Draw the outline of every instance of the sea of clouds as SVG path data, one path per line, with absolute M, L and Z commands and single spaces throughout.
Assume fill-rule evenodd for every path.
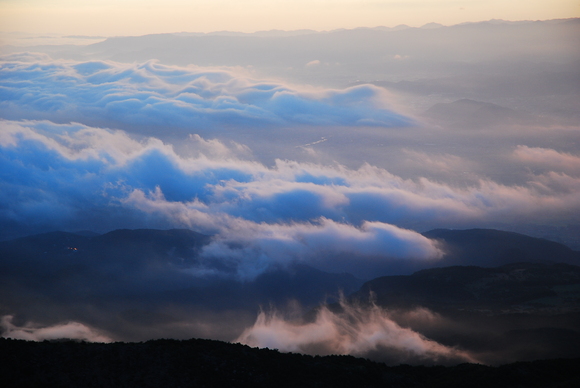
M 328 126 L 380 126 L 397 130 L 417 124 L 414 119 L 388 108 L 379 88 L 368 85 L 342 90 L 295 90 L 281 83 L 257 81 L 224 69 L 164 66 L 154 62 L 131 64 L 97 61 L 86 62 L 54 61 L 44 55 L 24 53 L 6 56 L 0 68 L 1 162 L 0 227 L 6 239 L 12 230 L 34 231 L 91 229 L 101 232 L 124 227 L 188 228 L 215 236 L 214 241 L 202 251 L 206 257 L 235 261 L 241 277 L 252 279 L 270 265 L 300 260 L 326 270 L 350 271 L 365 277 L 380 270 L 381 260 L 436 260 L 443 254 L 437 244 L 408 227 L 423 224 L 450 226 L 477 225 L 494 222 L 542 222 L 574 220 L 580 207 L 580 157 L 548 148 L 517 145 L 510 150 L 512 163 L 526 165 L 538 172 L 530 174 L 525 184 L 502 184 L 480 175 L 464 188 L 428 178 L 407 179 L 365 162 L 358 168 L 348 168 L 338 163 L 323 164 L 277 159 L 272 166 L 256 161 L 248 145 L 212 138 L 211 128 L 247 126 L 262 132 L 289 125 Z M 406 150 L 406 156 L 441 169 L 464 161 L 449 154 L 433 158 L 421 152 Z M 356 255 L 356 263 L 332 259 L 339 254 Z M 182 133 L 177 142 L 165 139 L 164 133 L 175 131 Z M 160 135 L 149 135 L 153 127 Z
M 217 130 L 222 127 L 253 128 L 304 124 L 324 126 L 332 125 L 393 127 L 410 125 L 412 120 L 389 109 L 384 104 L 384 91 L 376 86 L 364 85 L 342 90 L 327 90 L 292 87 L 279 82 L 255 80 L 241 69 L 164 66 L 154 61 L 136 64 L 125 64 L 102 61 L 79 62 L 73 61 L 54 61 L 45 55 L 30 53 L 5 55 L 1 68 L 0 115 L 5 118 L 47 119 L 56 122 L 78 121 L 87 124 L 127 129 L 142 133 L 154 129 L 162 135 L 166 132 L 190 133 L 197 131 Z
M 271 165 L 258 159 L 256 144 L 230 140 L 227 134 L 242 131 L 279 143 L 276 134 L 294 127 L 312 131 L 313 138 L 320 138 L 317 130 L 338 127 L 357 133 L 371 128 L 398 134 L 425 124 L 390 103 L 388 94 L 378 86 L 362 85 L 340 90 L 293 86 L 280 81 L 255 79 L 240 69 L 166 66 L 153 61 L 130 64 L 101 61 L 53 60 L 44 54 L 22 53 L 3 57 L 0 68 L 0 240 L 53 230 L 105 232 L 122 228 L 188 228 L 214 237 L 201 251 L 197 265 L 179 270 L 194 278 L 212 274 L 248 283 L 274 267 L 303 263 L 328 272 L 348 272 L 365 279 L 383 275 L 396 263 L 436 263 L 445 253 L 441 244 L 420 234 L 420 226 L 473 227 L 498 223 L 575 223 L 580 219 L 580 155 L 552 148 L 549 142 L 503 144 L 501 154 L 477 155 L 492 161 L 506 161 L 524 173 L 511 181 L 499 182 L 466 155 L 430 154 L 423 149 L 403 148 L 401 162 L 418 170 L 442 172 L 465 168 L 470 177 L 461 184 L 425 176 L 406 177 L 364 160 L 356 167 L 335 162 L 315 162 L 304 159 L 275 158 Z M 363 310 L 344 304 L 342 314 L 322 308 L 313 322 L 294 323 L 265 313 L 237 339 L 253 345 L 274 346 L 284 350 L 325 353 L 364 354 L 383 347 L 398 349 L 417 359 L 444 357 L 470 361 L 469 355 L 437 343 L 399 325 L 380 309 Z M 50 326 L 16 325 L 8 315 L 2 319 L 3 335 L 28 339 L 54 338 L 64 332 L 81 339 L 107 342 L 110 338 L 79 322 Z M 493 138 L 494 134 L 454 134 L 458 147 Z M 535 130 L 536 139 L 550 139 L 549 129 Z

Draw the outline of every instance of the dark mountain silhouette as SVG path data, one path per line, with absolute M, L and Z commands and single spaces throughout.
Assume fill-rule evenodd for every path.
M 293 264 L 285 267 L 275 268 L 259 275 L 254 281 L 244 282 L 237 282 L 230 279 L 216 280 L 203 283 L 203 287 L 197 286 L 176 290 L 169 291 L 159 294 L 158 298 L 181 302 L 207 304 L 209 300 L 214 308 L 242 308 L 254 310 L 261 306 L 265 307 L 271 304 L 283 307 L 290 299 L 298 301 L 304 306 L 314 306 L 320 303 L 336 301 L 341 293 L 349 294 L 359 289 L 363 281 L 348 273 L 336 274 L 331 274 L 303 264 Z
M 122 343 L 102 344 L 67 341 L 40 342 L 0 339 L 0 373 L 3 387 L 32 387 L 47 386 L 70 387 L 161 387 L 400 387 L 557 387 L 570 387 L 580 385 L 580 359 L 563 359 L 522 362 L 494 367 L 476 364 L 463 364 L 451 367 L 435 366 L 430 367 L 405 365 L 391 366 L 352 356 L 327 356 L 323 357 L 279 352 L 275 350 L 251 348 L 244 345 L 207 340 L 159 340 L 142 343 Z
M 74 234 L 75 234 L 87 237 L 94 237 L 99 235 L 101 234 L 90 230 L 81 230 L 79 231 L 75 231 Z
M 86 259 L 94 259 L 99 262 L 116 260 L 122 262 L 138 259 L 145 261 L 154 259 L 161 260 L 167 260 L 177 256 L 183 259 L 196 257 L 201 247 L 210 241 L 210 236 L 183 229 L 163 230 L 152 230 L 148 229 L 126 230 L 117 230 L 101 235 L 88 236 L 84 233 L 51 232 L 0 242 L 0 250 L 7 259 L 16 258 L 20 261 L 39 261 L 39 255 L 45 258 L 43 262 L 57 259 L 61 260 L 72 255 Z
M 474 265 L 490 267 L 511 263 L 524 262 L 547 262 L 564 263 L 580 265 L 580 252 L 574 251 L 566 246 L 555 242 L 523 235 L 518 233 L 501 231 L 492 229 L 478 229 L 460 230 L 436 229 L 423 233 L 427 238 L 441 240 L 446 254 L 437 266 L 468 265 Z
M 251 280 L 240 281 L 228 274 L 228 263 L 215 262 L 222 275 L 193 273 L 200 263 L 200 251 L 212 238 L 187 230 L 119 230 L 92 237 L 70 233 L 54 232 L 0 242 L 0 315 L 14 315 L 16 326 L 34 322 L 41 326 L 57 325 L 67 321 L 76 321 L 101 330 L 111 338 L 136 341 L 165 337 L 186 339 L 196 336 L 232 340 L 253 323 L 260 308 L 282 308 L 293 299 L 308 309 L 326 301 L 331 304 L 341 290 L 352 303 L 366 306 L 373 297 L 379 306 L 391 311 L 396 322 L 447 346 L 457 347 L 473 353 L 476 359 L 492 363 L 560 357 L 580 357 L 580 267 L 564 263 L 577 260 L 578 253 L 558 243 L 509 232 L 476 229 L 461 231 L 440 229 L 425 233 L 426 237 L 439 239 L 448 254 L 435 264 L 443 268 L 424 269 L 411 275 L 380 277 L 365 283 L 348 274 L 332 274 L 301 264 L 272 267 Z M 428 309 L 439 317 L 433 321 L 409 317 L 405 312 Z M 472 266 L 446 266 L 449 264 L 468 264 Z
M 560 243 L 517 233 L 491 229 L 471 229 L 463 230 L 436 229 L 422 233 L 425 237 L 438 241 L 440 247 L 445 254 L 437 260 L 382 260 L 378 266 L 359 275 L 366 280 L 383 275 L 408 275 L 423 269 L 453 266 L 470 266 L 493 267 L 513 263 L 523 262 L 556 263 L 566 263 L 574 265 L 580 265 L 580 252 L 575 251 Z M 344 261 L 350 262 L 357 258 L 347 255 L 336 255 L 335 260 L 337 266 Z
M 170 297 L 185 301 L 211 300 L 211 295 L 227 298 L 229 307 L 239 304 L 249 304 L 253 306 L 271 301 L 283 301 L 289 298 L 294 298 L 307 303 L 319 303 L 328 295 L 337 294 L 340 289 L 348 293 L 357 290 L 363 282 L 347 274 L 330 274 L 302 264 L 269 269 L 252 281 L 240 282 L 230 278 L 222 278 L 209 275 L 205 278 L 198 276 L 193 280 L 186 270 L 199 262 L 199 250 L 211 241 L 212 237 L 184 229 L 162 230 L 143 229 L 133 230 L 123 229 L 92 237 L 63 232 L 53 232 L 22 238 L 0 243 L 0 263 L 8 280 L 16 281 L 25 273 L 28 278 L 44 278 L 51 273 L 65 273 L 70 277 L 84 277 L 84 286 L 90 285 L 100 273 L 104 279 L 107 274 L 113 277 L 107 281 L 114 289 L 116 283 L 134 282 L 140 279 L 132 279 L 136 274 L 144 276 L 148 289 L 161 291 L 156 295 L 148 295 L 153 299 Z M 43 282 L 44 292 L 50 293 L 51 289 L 63 287 L 57 282 L 50 284 Z M 162 287 L 168 276 L 174 276 L 171 282 L 180 286 L 166 288 Z M 102 277 L 97 288 L 104 286 Z
M 169 248 L 200 247 L 210 242 L 210 236 L 205 235 L 186 229 L 157 230 L 153 229 L 138 229 L 134 230 L 126 229 L 122 229 L 112 231 L 91 239 L 95 246 L 100 245 L 107 246 L 115 245 L 136 247 L 145 245 L 149 248 L 154 248 L 155 250 Z
M 516 312 L 531 312 L 558 313 L 570 311 L 580 311 L 580 267 L 566 264 L 518 263 L 492 268 L 485 268 L 473 266 L 456 266 L 421 270 L 409 276 L 388 276 L 377 278 L 365 283 L 355 296 L 365 299 L 371 291 L 375 295 L 376 303 L 382 306 L 423 306 L 436 309 L 484 310 L 497 313 Z
M 131 287 L 138 289 L 150 288 L 152 291 L 170 286 L 172 282 L 177 285 L 182 284 L 185 280 L 177 269 L 196 260 L 199 249 L 210 241 L 210 237 L 188 230 L 118 230 L 92 237 L 64 232 L 52 232 L 0 242 L 0 277 L 6 285 L 11 284 L 40 292 L 46 296 L 55 296 L 59 295 L 68 299 L 91 297 L 102 297 L 105 293 L 111 296 Z M 174 279 L 169 279 L 174 272 Z
M 185 229 L 160 230 L 148 229 L 139 229 L 135 230 L 123 229 L 114 231 L 92 238 L 86 248 L 88 255 L 105 260 L 137 261 L 142 262 L 155 260 L 182 263 L 195 260 L 201 248 L 211 242 L 212 237 Z
M 490 364 L 558 357 L 580 357 L 580 267 L 566 264 L 526 263 L 516 263 L 493 268 L 484 268 L 472 266 L 458 266 L 421 270 L 409 276 L 386 276 L 371 280 L 349 298 L 353 303 L 365 306 L 371 302 L 391 312 L 394 319 L 402 326 L 408 327 L 440 343 L 466 350 L 480 361 Z M 428 309 L 429 314 L 420 313 Z M 335 304 L 334 309 L 341 310 Z
M 14 287 L 35 294 L 61 301 L 112 300 L 162 304 L 168 302 L 203 305 L 215 308 L 254 308 L 271 303 L 279 304 L 294 299 L 306 305 L 312 306 L 341 291 L 346 295 L 357 290 L 363 282 L 348 274 L 332 274 L 301 264 L 271 268 L 250 281 L 236 281 L 229 277 L 198 274 L 194 276 L 189 272 L 199 264 L 199 250 L 211 241 L 211 237 L 188 230 L 118 230 L 92 237 L 64 232 L 53 232 L 0 242 L 0 289 L 5 297 L 5 305 L 20 305 L 20 298 L 12 291 Z M 395 273 L 406 273 L 435 266 L 476 265 L 488 267 L 519 262 L 547 262 L 578 263 L 580 254 L 560 244 L 515 233 L 481 229 L 463 230 L 438 230 L 427 231 L 424 236 L 440 240 L 446 253 L 445 257 L 434 263 L 421 263 L 418 269 L 416 263 Z M 224 274 L 235 270 L 217 260 L 206 265 L 214 265 Z
M 340 291 L 349 294 L 361 287 L 362 281 L 349 274 L 333 274 L 321 271 L 304 264 L 295 264 L 270 268 L 253 279 L 241 280 L 236 277 L 234 268 L 219 260 L 210 261 L 200 258 L 199 251 L 211 241 L 211 237 L 188 230 L 142 230 L 117 230 L 93 237 L 63 232 L 53 232 L 0 242 L 0 315 L 7 314 L 26 317 L 40 323 L 53 324 L 68 320 L 74 320 L 102 328 L 114 338 L 133 340 L 142 340 L 170 335 L 185 339 L 202 333 L 185 331 L 180 334 L 170 325 L 208 318 L 205 314 L 214 314 L 216 320 L 214 338 L 234 339 L 244 327 L 251 324 L 260 308 L 272 305 L 283 306 L 294 300 L 306 307 L 312 307 L 326 300 L 336 300 Z M 238 319 L 224 323 L 218 314 L 227 311 L 236 312 Z M 166 331 L 157 331 L 159 322 L 167 326 Z M 199 272 L 200 265 L 205 269 Z

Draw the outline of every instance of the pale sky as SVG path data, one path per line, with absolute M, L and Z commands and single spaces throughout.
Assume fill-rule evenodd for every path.
M 580 17 L 580 0 L 351 0 L 99 0 L 0 0 L 0 31 L 7 32 L 45 33 L 112 36 L 117 35 L 136 35 L 185 31 L 192 32 L 208 32 L 224 30 L 248 32 L 275 29 L 288 30 L 303 29 L 326 30 L 346 28 L 385 26 L 392 27 L 399 24 L 418 26 L 431 22 L 447 25 L 493 19 L 518 20 L 541 20 L 576 17 Z

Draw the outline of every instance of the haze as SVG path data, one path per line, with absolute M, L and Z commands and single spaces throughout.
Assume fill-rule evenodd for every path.
M 337 294 L 357 291 L 363 281 L 387 275 L 409 275 L 416 270 L 449 265 L 453 251 L 426 231 L 433 229 L 495 228 L 549 239 L 579 250 L 580 186 L 580 5 L 577 1 L 421 1 L 401 2 L 257 1 L 235 2 L 82 2 L 3 1 L 0 79 L 0 235 L 4 256 L 0 308 L 2 334 L 37 340 L 65 334 L 91 340 L 138 340 L 163 337 L 186 338 L 198 336 L 295 349 L 364 355 L 386 345 L 402 360 L 479 361 L 474 353 L 429 340 L 401 323 L 403 319 L 453 327 L 446 319 L 423 309 L 398 314 L 352 306 Z M 282 313 L 260 313 L 258 305 L 270 302 L 281 310 L 313 309 L 328 296 L 342 305 L 343 315 L 326 307 L 318 308 L 303 331 Z M 459 258 L 452 264 L 491 266 L 491 258 Z M 329 348 L 321 347 L 328 337 L 314 337 L 320 332 L 342 339 Z M 362 322 L 344 337 L 341 330 L 358 315 Z M 69 263 L 76 251 L 83 261 Z M 381 338 L 368 349 L 368 338 Z
M 576 0 L 557 0 L 548 2 L 541 0 L 486 1 L 478 0 L 450 1 L 446 0 L 376 1 L 340 0 L 336 1 L 320 0 L 246 0 L 242 1 L 224 0 L 196 0 L 192 1 L 180 0 L 128 0 L 118 1 L 108 0 L 95 2 L 87 1 L 64 0 L 47 2 L 40 0 L 3 0 L 0 6 L 1 23 L 3 32 L 15 31 L 42 34 L 118 36 L 123 35 L 137 35 L 186 31 L 193 32 L 233 31 L 250 32 L 275 29 L 282 30 L 310 29 L 319 31 L 346 28 L 406 25 L 416 27 L 433 22 L 449 25 L 495 19 L 518 20 L 540 20 L 576 17 L 580 16 L 580 6 Z

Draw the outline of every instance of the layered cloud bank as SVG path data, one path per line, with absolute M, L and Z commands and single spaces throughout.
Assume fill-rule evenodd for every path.
M 365 277 L 380 269 L 383 263 L 401 260 L 436 260 L 443 254 L 436 243 L 409 229 L 412 225 L 435 224 L 450 226 L 488 222 L 565 219 L 574 219 L 580 207 L 580 177 L 571 168 L 578 158 L 551 150 L 515 147 L 513 157 L 523 162 L 532 153 L 536 164 L 542 162 L 537 154 L 547 155 L 546 164 L 564 167 L 533 176 L 526 186 L 508 186 L 482 179 L 475 185 L 461 189 L 425 179 L 405 180 L 382 169 L 367 165 L 355 170 L 338 165 L 329 166 L 278 160 L 272 168 L 247 159 L 248 148 L 237 144 L 229 145 L 192 135 L 182 146 L 188 150 L 188 156 L 177 153 L 171 145 L 153 137 L 136 140 L 124 132 L 91 127 L 79 124 L 62 125 L 46 121 L 1 121 L 0 139 L 2 176 L 0 202 L 2 229 L 6 236 L 15 227 L 43 230 L 57 229 L 70 230 L 94 229 L 101 231 L 119 228 L 151 227 L 158 228 L 184 227 L 214 235 L 214 240 L 201 254 L 209 262 L 228 260 L 242 278 L 252 278 L 273 264 L 283 265 L 296 260 L 305 261 L 326 270 L 353 271 Z
M 411 125 L 412 120 L 387 108 L 383 89 L 369 85 L 364 85 L 343 90 L 301 90 L 276 82 L 257 81 L 234 69 L 217 69 L 194 67 L 169 67 L 152 61 L 140 64 L 123 64 L 102 61 L 82 62 L 53 61 L 44 55 L 23 53 L 6 56 L 0 67 L 0 115 L 5 118 L 48 119 L 57 122 L 81 122 L 92 125 L 113 127 L 142 132 L 155 130 L 159 135 L 209 130 L 215 131 L 224 127 L 248 128 L 297 125 L 344 126 L 373 126 L 390 127 Z

